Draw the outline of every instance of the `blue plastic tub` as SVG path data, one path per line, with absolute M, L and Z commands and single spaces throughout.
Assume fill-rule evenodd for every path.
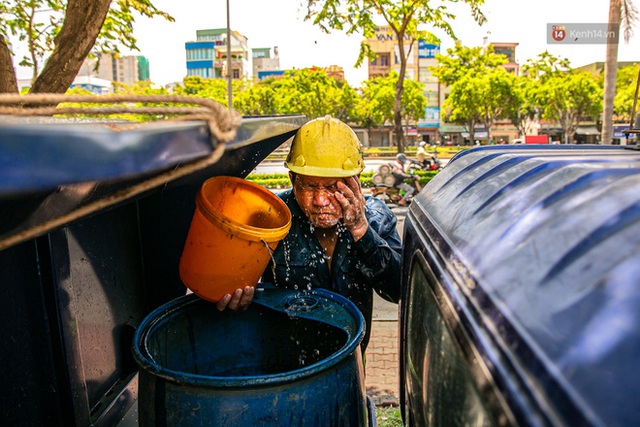
M 154 311 L 143 320 L 134 337 L 134 355 L 141 369 L 139 379 L 139 420 L 141 426 L 181 425 L 244 426 L 268 425 L 307 426 L 368 426 L 368 413 L 360 344 L 364 331 L 364 320 L 356 306 L 344 297 L 325 290 L 305 292 L 275 289 L 259 291 L 247 311 L 235 313 L 217 311 L 214 304 L 192 295 L 178 298 Z

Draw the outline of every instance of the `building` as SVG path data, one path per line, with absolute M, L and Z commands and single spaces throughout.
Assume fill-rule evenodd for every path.
M 594 75 L 599 75 L 604 73 L 605 62 L 594 62 L 586 65 L 574 68 L 574 70 L 579 71 L 588 72 Z M 640 64 L 640 61 L 625 62 L 617 62 L 617 69 Z
M 90 76 L 82 76 L 78 75 L 74 80 L 70 87 L 71 88 L 81 88 L 89 91 L 97 95 L 104 95 L 109 94 L 113 92 L 112 82 L 108 80 Z
M 91 76 L 82 76 L 78 75 L 70 86 L 70 88 L 81 88 L 89 91 L 96 95 L 105 95 L 113 92 L 112 83 L 111 81 Z M 27 91 L 32 87 L 31 79 L 18 79 L 17 82 L 19 92 Z
M 400 67 L 399 48 L 396 35 L 389 26 L 381 26 L 376 29 L 374 36 L 366 40 L 371 47 L 372 51 L 376 53 L 377 57 L 368 63 L 368 78 L 371 79 L 389 74 L 391 70 L 400 71 Z M 407 57 L 407 65 L 405 77 L 411 80 L 415 80 L 418 73 L 418 51 L 414 48 Z M 404 44 L 404 48 L 408 49 L 411 39 L 407 37 Z
M 143 56 L 137 56 L 138 68 L 138 81 L 146 82 L 150 81 L 150 69 L 149 62 L 147 58 Z
M 325 73 L 326 71 L 327 76 L 332 77 L 338 80 L 343 81 L 345 80 L 344 71 L 345 70 L 341 67 L 336 65 L 329 65 L 331 66 L 325 68 Z
M 424 119 L 419 120 L 417 124 L 411 124 L 407 128 L 408 143 L 416 143 L 423 140 L 430 143 L 434 143 L 439 140 L 440 116 L 440 108 L 444 95 L 439 81 L 431 72 L 429 67 L 437 65 L 435 57 L 440 51 L 440 46 L 432 44 L 419 40 L 414 46 L 407 58 L 407 64 L 405 78 L 411 80 L 417 80 L 424 85 L 424 94 L 427 100 Z M 376 53 L 376 58 L 368 63 L 368 79 L 389 75 L 392 70 L 400 71 L 399 47 L 396 35 L 388 26 L 382 26 L 377 28 L 373 37 L 366 40 L 371 47 L 372 51 Z M 371 146 L 391 146 L 393 142 L 393 134 L 392 125 L 379 130 L 372 130 L 369 139 Z M 407 37 L 404 44 L 405 49 L 408 49 L 412 39 Z
M 149 67 L 148 58 L 141 56 L 118 56 L 110 54 L 101 54 L 96 58 L 86 59 L 83 64 L 77 76 L 78 77 L 97 78 L 109 81 L 113 83 L 119 83 L 131 86 L 135 84 L 139 81 L 149 80 Z
M 279 71 L 280 69 L 280 61 L 278 48 L 276 45 L 273 49 L 269 48 L 256 48 L 252 49 L 252 76 L 260 79 L 260 74 L 265 75 L 264 72 Z
M 282 70 L 271 70 L 269 71 L 258 71 L 257 75 L 255 76 L 258 80 L 262 80 L 270 78 L 274 78 L 275 79 L 284 77 L 286 71 Z
M 227 28 L 219 29 L 196 30 L 196 41 L 185 42 L 187 76 L 199 76 L 205 78 L 227 78 L 227 52 L 228 48 L 227 39 Z M 248 78 L 250 68 L 249 59 L 249 49 L 247 43 L 247 38 L 236 31 L 231 31 L 231 67 L 230 74 L 233 79 L 241 79 Z
M 428 143 L 436 143 L 440 138 L 441 119 L 440 108 L 444 99 L 444 93 L 443 88 L 438 79 L 431 71 L 430 67 L 437 65 L 436 57 L 440 52 L 440 46 L 420 40 L 418 40 L 418 81 L 424 85 L 424 94 L 427 100 L 427 106 L 425 109 L 425 118 L 418 121 L 416 132 L 419 140 L 423 140 Z
M 519 76 L 519 65 L 516 60 L 516 48 L 520 43 L 512 43 L 492 42 L 490 45 L 494 48 L 494 53 L 503 55 L 507 57 L 508 62 L 502 65 L 507 71 Z

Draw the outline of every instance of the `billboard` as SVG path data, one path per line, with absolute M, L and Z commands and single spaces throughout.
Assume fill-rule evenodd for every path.
M 613 138 L 620 139 L 625 139 L 626 137 L 625 133 L 622 132 L 625 130 L 629 130 L 631 125 L 627 124 L 614 124 L 613 127 Z M 628 137 L 630 139 L 634 139 L 635 141 L 636 135 L 637 134 L 631 133 L 630 133 Z
M 439 128 L 440 124 L 440 107 L 425 107 L 425 119 L 418 119 L 418 128 Z
M 440 47 L 439 45 L 427 43 L 427 42 L 422 40 L 418 40 L 418 58 L 435 58 L 436 54 L 440 54 Z

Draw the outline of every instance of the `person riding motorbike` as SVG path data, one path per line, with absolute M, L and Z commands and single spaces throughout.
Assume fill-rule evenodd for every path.
M 394 187 L 400 190 L 404 190 L 405 192 L 404 197 L 397 203 L 401 206 L 407 206 L 409 203 L 411 198 L 415 191 L 415 187 L 406 183 L 405 180 L 410 179 L 414 181 L 418 179 L 417 175 L 406 174 L 405 165 L 408 161 L 407 157 L 403 152 L 396 155 L 396 161 L 393 163 L 392 174 L 395 178 Z
M 426 171 L 429 167 L 430 162 L 428 159 L 428 154 L 425 149 L 426 143 L 425 141 L 421 141 L 418 148 L 416 153 L 416 157 L 418 161 Z
M 435 149 L 433 154 L 429 155 L 425 149 L 426 143 L 425 141 L 420 142 L 417 150 L 416 155 L 418 161 L 422 166 L 423 170 L 437 170 L 441 168 L 441 164 L 439 159 L 437 157 Z

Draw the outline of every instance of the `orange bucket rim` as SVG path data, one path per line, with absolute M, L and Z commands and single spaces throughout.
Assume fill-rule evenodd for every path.
M 204 215 L 211 221 L 222 225 L 226 231 L 233 235 L 247 240 L 256 241 L 264 241 L 268 243 L 278 242 L 284 238 L 290 229 L 292 217 L 290 210 L 280 198 L 267 189 L 259 185 L 245 179 L 228 176 L 217 176 L 208 179 L 203 183 L 196 199 L 196 204 Z M 270 201 L 275 204 L 286 217 L 286 223 L 280 227 L 270 228 L 264 228 L 256 227 L 241 223 L 229 217 L 213 207 L 207 198 L 203 195 L 206 184 L 215 181 L 231 181 L 253 189 L 263 194 L 267 195 Z

